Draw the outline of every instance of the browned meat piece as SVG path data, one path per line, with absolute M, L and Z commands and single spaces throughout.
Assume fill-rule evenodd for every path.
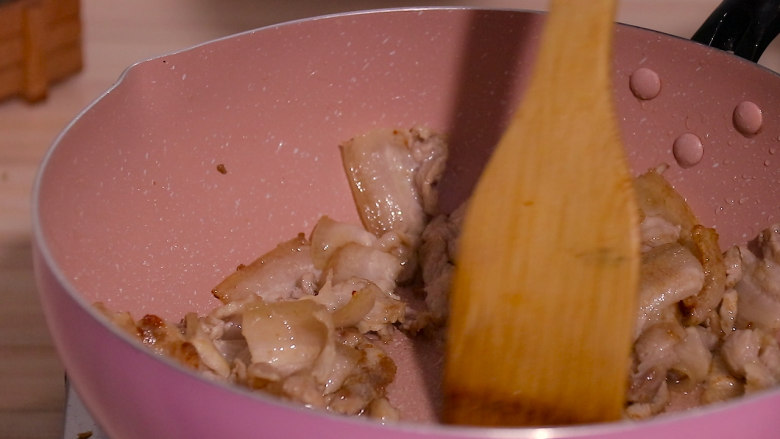
M 212 290 L 212 294 L 224 303 L 242 300 L 252 296 L 261 296 L 270 301 L 284 299 L 297 298 L 312 294 L 313 290 L 311 283 L 318 275 L 318 271 L 314 268 L 311 256 L 310 243 L 302 233 L 296 237 L 283 243 L 246 266 L 241 266 Z
M 780 224 L 776 224 L 761 232 L 757 238 L 751 244 L 738 247 L 742 260 L 742 278 L 734 287 L 739 294 L 740 301 L 737 319 L 740 327 L 758 326 L 771 331 L 780 331 Z
M 678 302 L 699 292 L 704 284 L 704 273 L 701 265 L 696 257 L 685 247 L 677 243 L 669 243 L 650 249 L 642 255 L 640 270 L 639 303 L 639 311 L 635 333 L 637 337 L 651 322 L 658 320 L 667 308 L 677 306 Z
M 444 168 L 447 156 L 447 146 L 442 136 L 421 128 L 413 128 L 408 130 L 386 129 L 375 130 L 349 140 L 340 145 L 343 164 L 361 220 L 366 229 L 378 237 L 392 231 L 399 237 L 402 245 L 399 255 L 405 268 L 400 280 L 410 280 L 417 268 L 416 250 L 421 234 L 429 216 L 438 212 L 436 186 Z
M 699 292 L 693 296 L 683 299 L 682 305 L 686 318 L 692 326 L 703 322 L 711 311 L 715 310 L 722 299 L 726 289 L 726 268 L 718 241 L 718 234 L 714 229 L 704 227 L 696 224 L 691 231 L 692 250 L 702 265 L 704 276 L 704 282 Z

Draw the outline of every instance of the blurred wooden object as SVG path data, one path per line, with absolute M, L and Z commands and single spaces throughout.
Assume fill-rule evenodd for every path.
M 0 99 L 16 96 L 20 96 L 30 102 L 40 101 L 46 97 L 50 84 L 80 71 L 82 67 L 81 26 L 79 0 L 0 0 Z

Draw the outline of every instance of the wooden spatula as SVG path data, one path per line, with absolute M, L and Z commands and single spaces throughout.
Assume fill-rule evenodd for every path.
M 615 0 L 552 0 L 533 74 L 520 106 L 494 152 L 470 200 L 460 240 L 449 323 L 444 382 L 444 421 L 452 423 L 482 425 L 553 425 L 617 420 L 621 416 L 626 388 L 639 266 L 637 209 L 613 107 L 611 72 L 611 43 L 614 30 Z

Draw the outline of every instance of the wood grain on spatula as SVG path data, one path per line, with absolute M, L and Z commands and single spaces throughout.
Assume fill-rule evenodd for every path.
M 554 425 L 618 420 L 621 416 L 630 364 L 631 335 L 635 314 L 639 261 L 638 213 L 613 107 L 611 61 L 615 0 L 554 0 L 550 8 L 533 74 L 520 106 L 494 152 L 472 195 L 461 235 L 452 295 L 444 384 L 444 422 L 479 425 Z

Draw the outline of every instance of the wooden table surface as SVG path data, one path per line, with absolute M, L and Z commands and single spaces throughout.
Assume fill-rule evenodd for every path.
M 63 413 L 65 398 L 64 371 L 48 333 L 38 301 L 31 260 L 30 192 L 39 162 L 55 136 L 75 115 L 115 81 L 124 68 L 136 61 L 215 38 L 277 22 L 338 11 L 414 5 L 467 4 L 544 10 L 547 1 L 536 0 L 430 1 L 426 2 L 362 0 L 233 0 L 229 1 L 211 0 L 81 0 L 85 67 L 82 72 L 54 86 L 44 102 L 31 105 L 19 99 L 10 99 L 0 103 L 0 438 L 59 438 L 63 436 Z M 721 0 L 622 0 L 618 20 L 688 38 Z M 760 63 L 780 71 L 780 51 L 772 44 Z

